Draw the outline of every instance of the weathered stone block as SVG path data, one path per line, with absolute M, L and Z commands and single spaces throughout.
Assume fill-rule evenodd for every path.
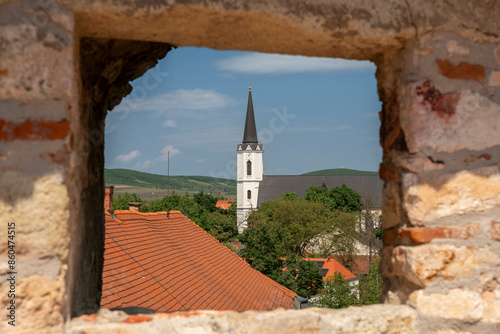
M 407 146 L 410 153 L 422 152 L 430 154 L 434 151 L 439 152 L 452 152 L 463 149 L 467 149 L 479 151 L 500 144 L 500 106 L 481 94 L 465 89 L 456 92 L 442 93 L 429 81 L 423 81 L 403 89 L 407 104 L 402 110 L 400 118 L 401 126 L 404 132 Z
M 441 218 L 454 215 L 458 215 L 474 211 L 482 211 L 494 208 L 500 206 L 500 174 L 497 166 L 490 166 L 468 171 L 461 171 L 457 173 L 436 176 L 429 179 L 422 179 L 415 174 L 410 173 L 403 175 L 404 206 L 411 222 L 415 225 L 420 225 Z
M 489 231 L 489 234 L 490 238 L 498 240 L 500 240 L 500 223 L 498 222 L 491 222 L 491 227 Z
M 62 171 L 38 178 L 19 172 L 9 171 L 0 174 L 0 221 L 7 222 L 14 222 L 16 226 L 16 248 L 24 247 L 25 252 L 37 257 L 41 254 L 55 254 L 61 261 L 65 261 L 68 253 L 69 238 L 68 231 L 68 224 L 70 213 L 68 207 L 70 202 L 66 185 L 64 183 L 64 175 Z M 7 243 L 7 229 L 3 227 L 0 231 L 0 244 Z
M 67 97 L 68 89 L 72 89 L 74 80 L 73 47 L 73 14 L 66 9 L 49 1 L 32 2 L 28 1 L 20 1 L 3 4 L 1 11 L 6 14 L 0 17 L 0 98 L 7 99 L 13 99 L 26 102 L 35 98 L 40 99 L 59 99 Z
M 390 256 L 390 263 L 386 264 L 385 275 L 394 275 L 404 277 L 411 282 L 422 287 L 430 284 L 438 278 L 445 280 L 456 280 L 477 274 L 484 268 L 495 268 L 499 263 L 499 256 L 488 248 L 470 247 L 463 246 L 459 247 L 447 244 L 443 245 L 426 244 L 418 246 L 399 246 L 392 249 L 388 255 L 384 249 L 384 257 Z
M 141 315 L 128 317 L 108 311 L 97 317 L 82 316 L 73 320 L 67 327 L 67 333 L 71 334 L 98 333 L 155 333 L 159 332 L 170 333 L 273 333 L 379 333 L 391 334 L 402 333 L 416 333 L 416 311 L 407 306 L 399 305 L 372 305 L 363 307 L 352 307 L 340 310 L 312 308 L 304 310 L 279 310 L 268 312 L 261 312 L 249 311 L 240 313 L 232 312 L 205 311 L 164 314 L 155 314 L 154 317 Z M 146 319 L 141 322 L 125 322 L 124 319 Z
M 407 157 L 401 156 L 397 158 L 398 164 L 402 167 L 406 169 L 411 172 L 418 173 L 431 171 L 435 170 L 439 170 L 444 168 L 444 164 L 440 163 L 435 163 L 430 159 L 426 157 L 419 157 L 413 156 Z
M 401 220 L 400 213 L 401 202 L 398 187 L 394 183 L 390 182 L 386 182 L 383 189 L 382 194 L 383 200 L 382 209 L 383 213 L 382 218 L 382 229 L 387 229 L 399 225 Z
M 0 332 L 5 333 L 41 333 L 45 334 L 60 333 L 64 332 L 63 306 L 65 285 L 64 273 L 63 271 L 57 280 L 51 281 L 46 277 L 37 275 L 33 275 L 22 279 L 16 283 L 16 327 L 9 326 L 4 318 L 0 323 Z M 5 310 L 11 299 L 8 298 L 9 285 L 3 283 L 0 287 L 0 309 Z M 14 327 L 15 331 L 11 332 Z
M 422 290 L 418 290 L 412 293 L 409 298 L 411 304 L 417 308 L 422 315 L 433 317 L 440 317 L 448 319 L 457 319 L 469 321 L 477 321 L 481 319 L 483 315 L 483 306 L 480 293 L 474 291 L 458 289 L 452 289 L 446 294 L 426 293 Z

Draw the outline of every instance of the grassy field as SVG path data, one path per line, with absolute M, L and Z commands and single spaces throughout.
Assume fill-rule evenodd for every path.
M 140 197 L 144 201 L 149 202 L 156 199 L 161 199 L 162 197 L 167 195 L 167 189 L 155 189 L 155 197 L 152 196 L 152 187 L 145 187 L 125 185 L 114 185 L 115 187 L 114 192 L 114 196 L 121 194 L 129 193 L 130 194 L 134 193 Z M 175 190 L 175 193 L 182 196 L 186 194 L 186 190 L 172 189 L 171 188 L 170 193 L 171 195 Z M 236 195 L 229 195 L 221 195 L 228 199 L 236 199 Z M 194 196 L 192 195 L 199 191 L 187 191 L 189 196 Z M 111 183 L 106 185 L 112 185 Z M 212 195 L 218 195 L 217 193 Z
M 105 169 L 105 185 L 115 185 L 115 194 L 135 193 L 144 200 L 148 201 L 153 199 L 152 192 L 155 188 L 155 198 L 162 197 L 166 195 L 170 186 L 170 192 L 174 191 L 180 195 L 184 195 L 186 192 L 191 195 L 202 191 L 211 194 L 228 198 L 235 197 L 236 193 L 236 181 L 228 179 L 216 178 L 204 176 L 172 176 L 168 177 L 164 175 L 153 174 L 124 169 Z

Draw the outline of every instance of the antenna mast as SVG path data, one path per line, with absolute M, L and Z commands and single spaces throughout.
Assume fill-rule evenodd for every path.
M 170 191 L 170 181 L 169 166 L 169 150 L 168 152 L 168 177 L 167 181 L 168 179 L 167 183 L 168 187 L 167 196 L 171 195 L 170 194 L 169 189 Z

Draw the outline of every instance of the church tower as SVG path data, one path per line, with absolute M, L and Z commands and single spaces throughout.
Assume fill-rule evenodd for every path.
M 249 90 L 247 110 L 243 139 L 242 143 L 237 145 L 237 220 L 238 230 L 240 233 L 247 228 L 247 218 L 251 212 L 257 208 L 259 185 L 263 178 L 263 149 L 262 144 L 259 144 L 257 134 L 251 90 L 251 86 Z

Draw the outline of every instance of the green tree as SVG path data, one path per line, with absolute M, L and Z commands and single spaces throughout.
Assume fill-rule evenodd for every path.
M 379 267 L 381 259 L 379 257 L 376 261 L 372 262 L 370 267 L 369 274 L 361 279 L 359 285 L 359 295 L 360 303 L 366 305 L 379 303 L 382 295 L 382 278 L 379 271 Z
M 312 261 L 299 260 L 297 261 L 296 280 L 296 288 L 295 292 L 300 295 L 310 297 L 315 295 L 322 290 L 323 286 L 323 277 L 317 264 Z
M 165 196 L 161 199 L 150 202 L 148 206 L 141 206 L 141 212 L 154 212 L 172 210 L 179 210 L 189 219 L 198 225 L 217 239 L 222 242 L 230 241 L 237 235 L 236 218 L 236 205 L 231 205 L 228 210 L 218 209 L 216 207 L 217 198 L 208 194 L 199 193 L 194 195 L 194 198 L 190 198 L 188 194 L 181 197 L 174 192 L 169 196 Z
M 133 202 L 143 202 L 141 198 L 134 193 L 130 194 L 129 195 L 127 191 L 124 195 L 119 194 L 119 195 L 114 197 L 113 200 L 113 209 L 116 210 L 128 210 L 129 208 L 128 203 Z
M 336 272 L 334 276 L 329 276 L 324 284 L 324 289 L 319 293 L 318 300 L 316 304 L 317 306 L 327 308 L 333 308 L 337 309 L 359 304 L 359 302 L 356 297 L 356 292 L 344 278 L 344 277 L 340 272 Z
M 211 222 L 210 225 L 212 226 L 209 232 L 213 237 L 222 242 L 229 241 L 233 239 L 238 235 L 238 231 L 236 223 L 236 219 L 229 214 L 221 212 L 216 211 L 208 214 L 208 218 Z M 229 211 L 228 209 L 224 211 Z
M 306 191 L 306 195 L 304 197 L 305 200 L 312 202 L 321 203 L 325 204 L 329 206 L 333 206 L 334 204 L 332 198 L 330 197 L 330 193 L 326 187 L 327 186 L 322 186 L 320 187 L 311 187 Z
M 358 222 L 358 214 L 345 212 L 334 210 L 328 216 L 331 222 L 313 240 L 314 247 L 317 254 L 321 257 L 327 257 L 333 254 L 340 255 L 342 258 L 349 259 L 355 254 L 357 250 L 355 244 L 359 237 L 359 234 L 356 229 L 356 226 Z
M 280 229 L 275 229 L 275 226 L 270 226 L 266 224 L 262 224 L 257 228 L 245 230 L 239 237 L 241 242 L 246 246 L 241 252 L 241 256 L 247 259 L 251 259 L 249 262 L 253 268 L 281 284 L 288 287 L 293 283 L 293 276 L 285 277 L 283 270 L 285 266 L 283 258 L 286 251 L 284 245 L 289 238 L 288 231 Z
M 334 187 L 329 190 L 325 186 L 317 187 L 312 187 L 308 189 L 304 198 L 311 202 L 317 202 L 325 204 L 330 206 L 332 210 L 338 210 L 346 212 L 359 212 L 361 209 L 361 201 L 362 197 L 355 191 L 349 188 L 344 184 L 339 187 Z
M 286 253 L 286 245 L 290 237 L 287 231 L 279 229 L 274 230 L 272 226 L 262 225 L 259 230 L 251 229 L 247 229 L 240 237 L 240 241 L 245 244 L 246 248 L 239 252 L 241 256 L 248 259 L 252 267 L 280 284 L 301 295 L 310 297 L 322 289 L 322 276 L 318 267 L 314 262 L 298 260 L 295 254 L 289 254 L 288 258 L 279 255 Z
M 287 191 L 286 193 L 282 195 L 282 199 L 285 200 L 293 201 L 298 199 L 297 193 L 293 192 L 291 192 Z
M 148 206 L 141 206 L 140 211 L 143 212 L 155 212 L 171 210 L 179 210 L 179 204 L 181 197 L 173 192 L 172 195 L 168 196 L 164 196 L 163 198 L 151 201 Z
M 337 222 L 334 218 L 335 214 L 331 212 L 327 206 L 321 203 L 309 202 L 303 199 L 293 200 L 295 201 L 283 200 L 270 201 L 262 204 L 260 208 L 252 213 L 248 218 L 248 222 L 251 229 L 247 229 L 243 234 L 248 233 L 251 235 L 262 233 L 271 233 L 275 243 L 279 243 L 280 251 L 279 256 L 284 257 L 294 254 L 299 257 L 303 256 L 305 251 L 314 239 L 323 232 L 334 228 Z M 286 235 L 286 239 L 278 239 L 277 235 Z M 261 229 L 265 226 L 267 226 L 268 232 Z
M 349 188 L 344 184 L 341 186 L 330 189 L 330 196 L 333 200 L 334 204 L 334 209 L 336 209 L 347 212 L 359 212 L 361 209 L 361 204 L 362 206 L 361 200 L 362 198 L 360 194 L 353 190 Z
M 214 212 L 216 209 L 216 205 L 218 198 L 213 196 L 209 194 L 205 194 L 202 192 L 200 192 L 196 194 L 195 193 L 193 198 L 194 202 L 201 206 L 206 211 L 210 212 Z

